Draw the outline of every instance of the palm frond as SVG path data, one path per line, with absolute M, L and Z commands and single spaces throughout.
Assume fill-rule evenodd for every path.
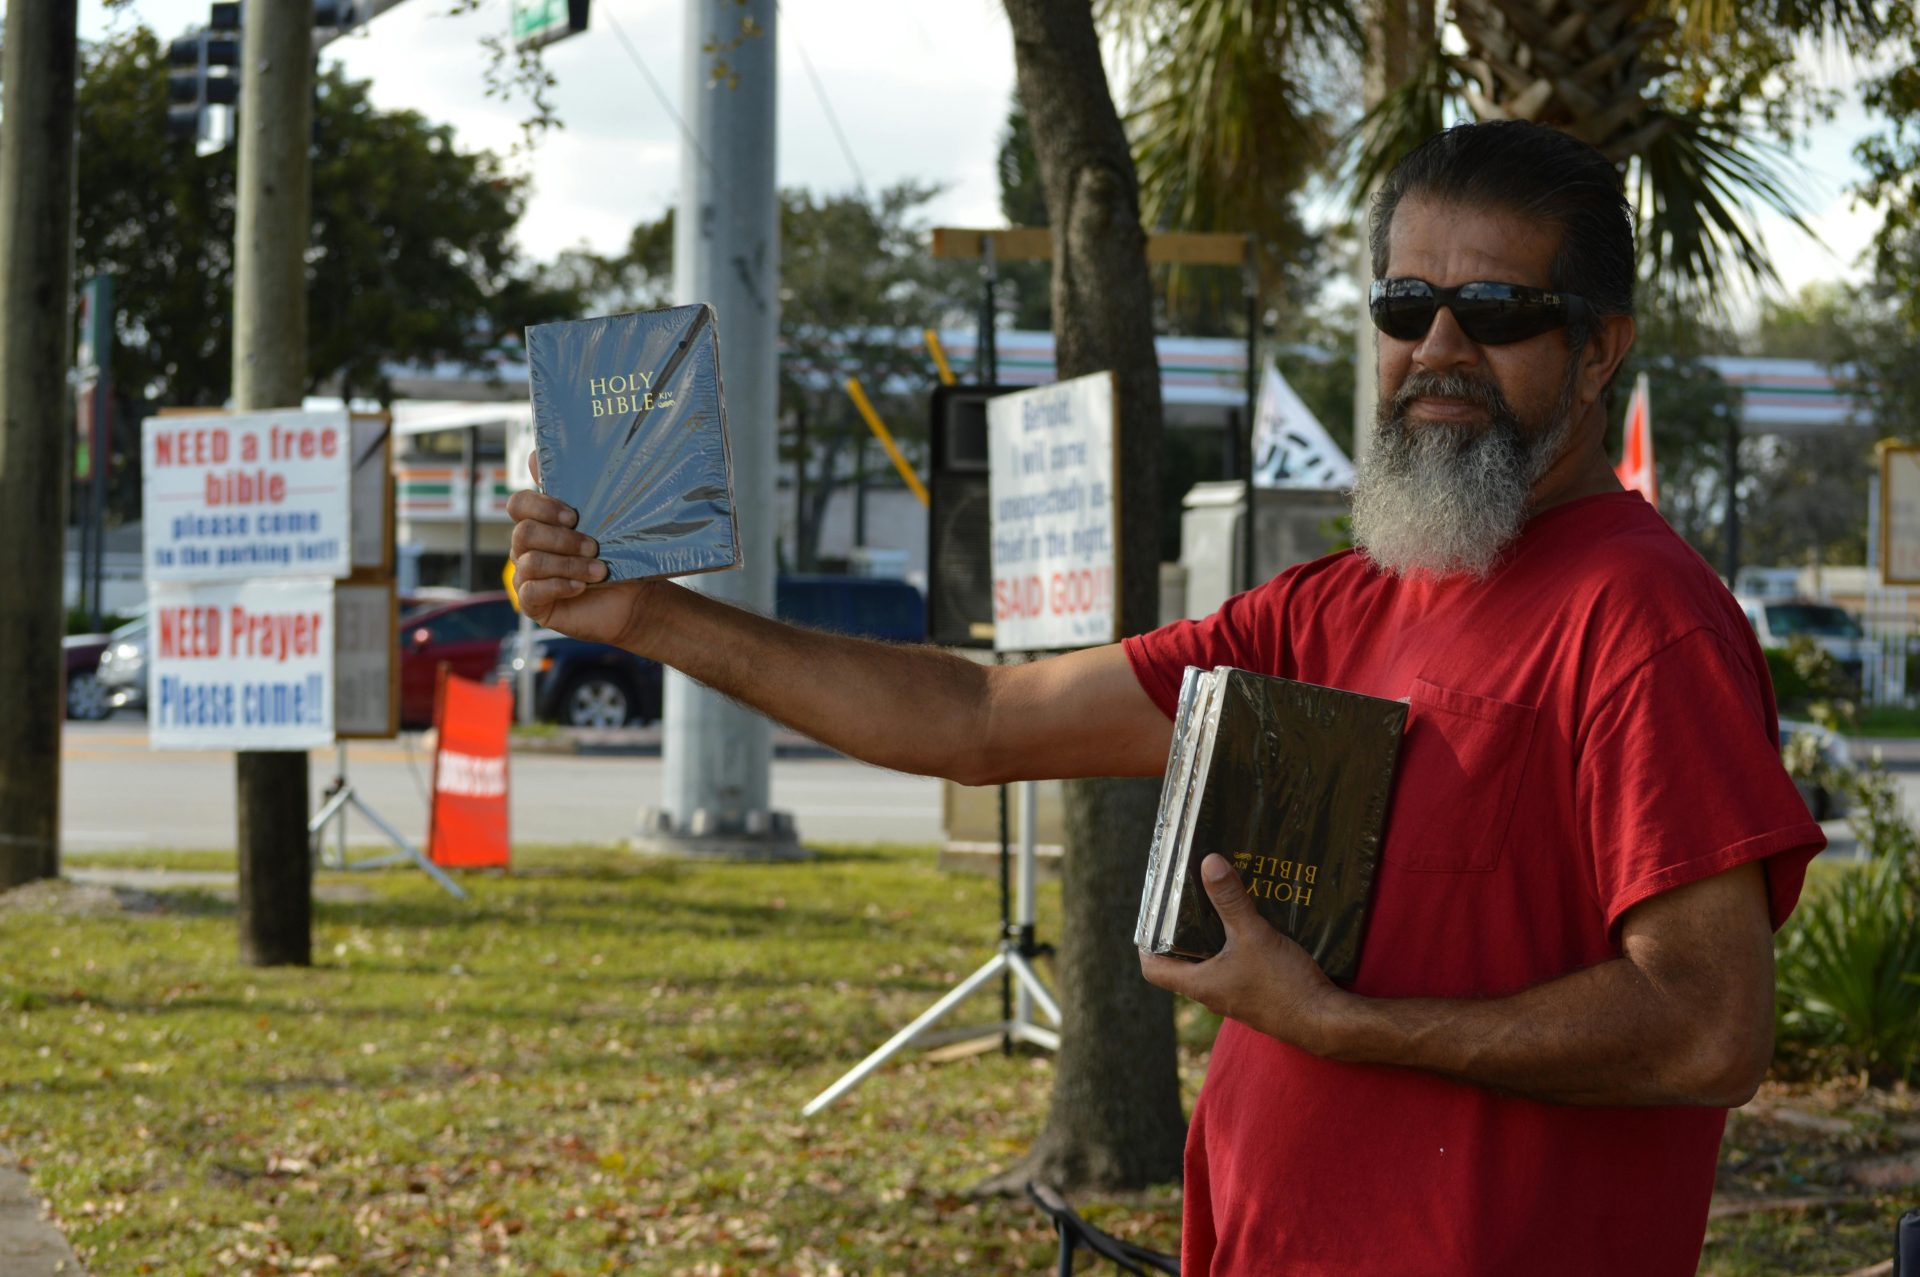
M 1193 0 L 1179 5 L 1154 5 L 1151 0 L 1109 0 L 1115 11 L 1129 4 L 1149 7 L 1162 21 L 1143 52 L 1128 119 L 1142 194 L 1142 212 L 1149 225 L 1201 229 L 1248 229 L 1264 200 L 1286 200 L 1324 160 L 1328 141 L 1324 107 L 1316 101 L 1309 65 L 1357 48 L 1360 35 L 1351 7 L 1318 0 Z M 1241 224 L 1218 225 L 1222 217 L 1232 217 Z
M 1758 237 L 1758 209 L 1769 209 L 1813 237 L 1803 214 L 1804 203 L 1789 174 L 1785 150 L 1755 135 L 1739 119 L 1702 114 L 1654 111 L 1667 125 L 1632 163 L 1629 182 L 1642 223 L 1640 241 L 1648 276 L 1668 290 L 1718 316 L 1724 316 L 1733 290 L 1771 286 L 1778 281 L 1767 250 Z
M 1760 27 L 1790 36 L 1809 36 L 1821 42 L 1839 41 L 1858 49 L 1880 38 L 1887 30 L 1886 17 L 1878 0 L 1664 0 L 1657 6 L 1676 22 L 1682 41 L 1699 47 L 1741 26 Z
M 1358 210 L 1401 157 L 1437 132 L 1468 116 L 1466 91 L 1472 80 L 1463 62 L 1434 41 L 1403 83 L 1392 90 L 1350 131 L 1340 146 L 1340 171 L 1349 195 L 1349 210 Z

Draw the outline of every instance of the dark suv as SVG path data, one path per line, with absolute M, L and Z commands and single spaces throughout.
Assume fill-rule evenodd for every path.
M 663 709 L 662 674 L 659 665 L 612 646 L 588 642 L 542 628 L 531 635 L 536 718 L 575 727 L 612 727 L 658 720 Z M 894 641 L 923 641 L 926 635 L 924 601 L 915 586 L 899 580 L 844 576 L 783 576 L 776 581 L 776 615 L 810 627 Z M 524 661 L 519 634 L 511 634 L 502 642 L 495 680 L 516 686 Z

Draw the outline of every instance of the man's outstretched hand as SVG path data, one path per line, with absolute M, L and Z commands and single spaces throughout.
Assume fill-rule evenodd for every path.
M 576 531 L 577 513 L 562 502 L 531 489 L 513 493 L 506 508 L 515 521 L 511 544 L 516 589 L 523 610 L 538 623 L 578 638 L 629 647 L 639 630 L 643 599 L 652 583 L 627 581 L 606 586 L 607 566 L 597 558 L 598 548 L 593 539 Z
M 1199 963 L 1141 952 L 1141 973 L 1151 983 L 1199 1002 L 1215 1012 L 1317 1055 L 1333 1050 L 1342 1011 L 1353 996 L 1332 983 L 1302 947 L 1270 926 L 1247 896 L 1243 882 L 1223 857 L 1209 854 L 1201 866 L 1207 893 L 1225 926 L 1226 942 L 1220 954 Z

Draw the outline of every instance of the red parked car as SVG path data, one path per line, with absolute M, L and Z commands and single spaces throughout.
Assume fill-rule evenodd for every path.
M 504 591 L 469 595 L 447 600 L 415 598 L 403 599 L 398 639 L 400 662 L 400 718 L 403 727 L 426 727 L 432 724 L 438 669 L 444 663 L 457 675 L 477 681 L 489 680 L 496 664 L 501 640 L 518 628 L 519 616 Z

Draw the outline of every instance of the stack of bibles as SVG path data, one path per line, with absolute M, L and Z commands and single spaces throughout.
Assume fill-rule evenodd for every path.
M 714 311 L 704 304 L 528 327 L 526 336 L 539 488 L 577 510 L 577 530 L 595 538 L 610 582 L 692 574 L 739 566 L 740 552 Z
M 1226 935 L 1199 873 L 1206 854 L 1219 853 L 1234 866 L 1257 909 L 1273 926 L 1302 945 L 1333 980 L 1350 980 L 1357 971 L 1399 747 L 1408 712 L 1407 704 L 1223 666 L 1208 672 L 1189 666 L 1183 679 L 1135 937 L 1143 951 L 1201 961 L 1221 951 Z

